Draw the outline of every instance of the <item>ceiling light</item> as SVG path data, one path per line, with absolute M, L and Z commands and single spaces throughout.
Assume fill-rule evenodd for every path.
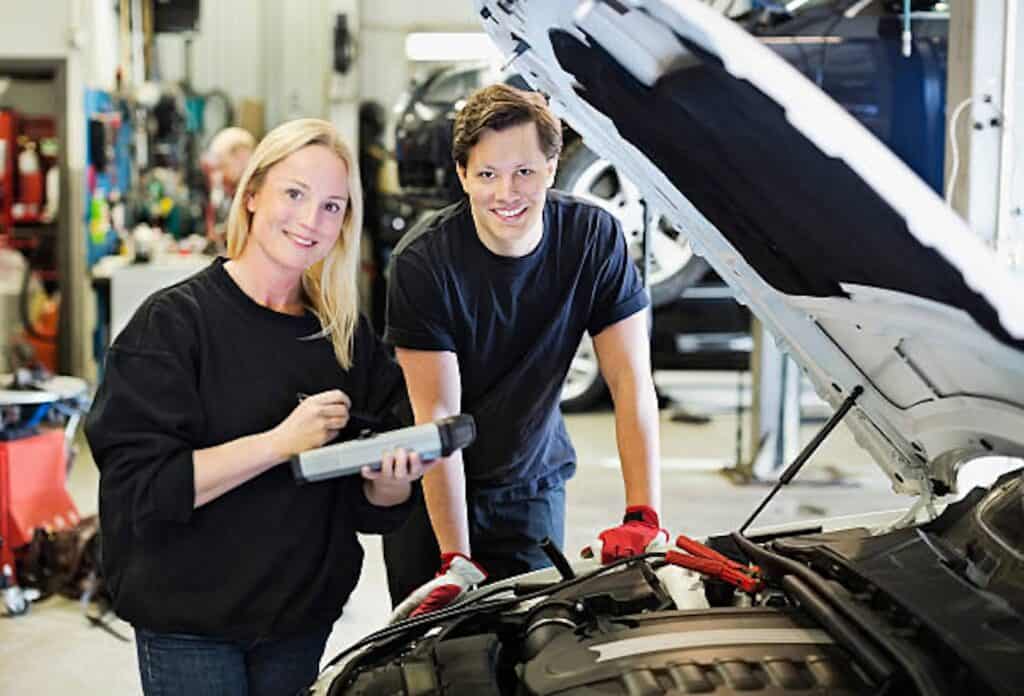
M 405 48 L 407 58 L 412 61 L 441 61 L 445 62 L 483 60 L 492 60 L 500 57 L 499 51 L 488 36 L 481 32 L 461 32 L 457 33 L 435 32 L 417 32 L 406 35 Z

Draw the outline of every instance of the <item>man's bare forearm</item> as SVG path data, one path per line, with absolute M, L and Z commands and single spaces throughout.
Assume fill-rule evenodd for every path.
M 453 352 L 424 351 L 396 348 L 396 357 L 404 372 L 416 423 L 421 424 L 459 413 L 461 408 L 461 381 L 457 358 Z M 423 492 L 432 527 L 442 553 L 453 552 L 470 553 L 465 476 L 461 451 L 438 462 L 423 478 Z
M 648 312 L 636 313 L 608 327 L 593 339 L 601 368 L 614 402 L 617 444 L 621 463 L 627 506 L 645 505 L 660 511 L 660 462 L 657 400 L 651 375 L 647 326 Z
M 461 453 L 457 452 L 450 457 L 437 463 L 423 478 L 423 492 L 432 527 L 442 553 L 459 552 L 469 556 L 471 551 L 469 537 L 465 479 Z
M 641 377 L 637 383 L 621 385 L 615 404 L 616 437 L 621 464 L 627 506 L 646 505 L 660 511 L 660 462 L 657 401 L 652 384 Z

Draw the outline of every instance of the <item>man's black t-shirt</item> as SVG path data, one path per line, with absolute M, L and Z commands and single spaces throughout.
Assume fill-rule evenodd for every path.
M 592 335 L 646 307 L 648 299 L 627 250 L 618 220 L 604 210 L 555 191 L 549 191 L 543 213 L 543 237 L 535 250 L 523 257 L 500 257 L 486 248 L 477 235 L 468 202 L 464 200 L 436 213 L 409 232 L 392 254 L 385 340 L 401 348 L 455 352 L 462 384 L 462 411 L 475 416 L 478 438 L 463 454 L 469 485 L 500 487 L 527 481 L 563 479 L 572 474 L 575 454 L 558 407 L 562 383 L 585 330 Z
M 406 395 L 400 371 L 363 318 L 353 338 L 353 367 L 343 370 L 315 315 L 289 316 L 258 305 L 235 284 L 219 259 L 197 275 L 147 298 L 108 352 L 104 377 L 86 423 L 86 433 L 99 470 L 104 571 L 118 615 L 139 627 L 157 631 L 240 639 L 283 636 L 330 625 L 339 615 L 359 577 L 363 554 L 355 532 L 388 533 L 404 522 L 413 503 L 386 508 L 370 505 L 363 492 L 363 478 L 354 476 L 298 486 L 286 462 L 272 468 L 194 510 L 193 451 L 275 428 L 298 404 L 298 395 L 340 389 L 350 396 L 353 410 L 380 419 L 388 428 L 402 424 Z M 358 427 L 349 427 L 341 436 L 358 436 Z

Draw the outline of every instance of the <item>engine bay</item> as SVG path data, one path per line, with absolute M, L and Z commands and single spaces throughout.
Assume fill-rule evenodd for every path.
M 452 608 L 390 626 L 353 646 L 324 671 L 313 692 L 336 695 L 443 694 L 501 695 L 806 693 L 853 694 L 1014 694 L 1024 676 L 1024 631 L 1020 603 L 1024 569 L 1019 541 L 1004 538 L 1024 519 L 1024 485 L 1018 472 L 1003 477 L 988 491 L 976 490 L 929 523 L 876 535 L 864 528 L 773 537 L 730 535 L 709 539 L 708 546 L 758 569 L 759 589 L 746 593 L 719 579 L 691 574 L 691 590 L 706 608 L 677 609 L 694 602 L 669 591 L 665 554 L 653 553 L 599 567 L 561 564 L 553 582 L 535 580 L 535 573 L 482 589 Z

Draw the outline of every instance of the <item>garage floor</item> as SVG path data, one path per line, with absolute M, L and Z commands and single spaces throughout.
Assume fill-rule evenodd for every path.
M 0 695 L 101 694 L 112 696 L 140 693 L 133 642 L 122 642 L 87 622 L 76 602 L 53 597 L 37 605 L 24 617 L 0 619 Z M 721 465 L 735 460 L 737 423 L 728 405 L 730 393 L 735 400 L 735 376 L 720 378 L 717 391 L 696 399 L 684 380 L 674 380 L 667 390 L 670 396 L 687 398 L 691 407 L 721 412 L 704 425 L 673 423 L 670 409 L 662 412 L 663 496 L 664 522 L 670 530 L 698 536 L 737 528 L 769 489 L 764 485 L 736 486 L 721 471 Z M 854 443 L 848 431 L 840 425 L 793 485 L 779 494 L 761 515 L 759 524 L 775 524 L 787 521 L 897 508 L 908 500 L 890 493 L 888 481 Z M 575 552 L 621 515 L 623 496 L 615 449 L 613 417 L 609 411 L 567 417 L 569 429 L 579 455 L 579 471 L 568 487 L 567 550 Z M 324 657 L 332 657 L 340 648 L 383 624 L 389 611 L 378 538 L 366 537 L 367 558 L 360 582 L 331 637 Z M 83 515 L 96 512 L 97 472 L 83 443 L 69 485 Z M 816 422 L 802 426 L 801 441 L 807 442 L 822 423 Z M 110 625 L 130 639 L 130 626 L 114 619 Z

